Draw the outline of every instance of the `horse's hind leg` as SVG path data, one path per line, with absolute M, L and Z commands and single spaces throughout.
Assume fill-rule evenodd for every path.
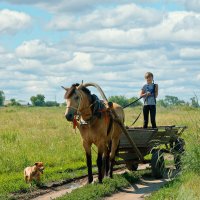
M 85 143 L 83 143 L 83 145 L 85 149 L 87 162 L 88 172 L 88 183 L 92 183 L 93 179 L 92 170 L 92 161 L 91 157 L 92 159 L 91 154 L 91 146 Z
M 102 153 L 100 152 L 98 152 L 97 162 L 98 170 L 98 177 L 99 183 L 102 183 L 103 175 L 103 170 L 104 172 L 103 168 L 104 166 L 102 162 Z
M 111 146 L 111 142 L 110 140 L 109 145 L 106 150 L 105 157 L 105 165 L 106 175 L 107 177 L 109 172 L 110 166 L 110 158 Z
M 118 138 L 114 138 L 113 137 L 111 146 L 110 161 L 110 178 L 113 178 L 113 167 L 115 162 L 115 158 L 116 152 L 118 148 L 119 140 Z

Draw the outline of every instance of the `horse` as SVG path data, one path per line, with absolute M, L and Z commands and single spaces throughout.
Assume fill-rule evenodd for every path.
M 105 174 L 111 178 L 113 177 L 113 168 L 115 160 L 115 156 L 118 148 L 120 137 L 122 131 L 119 125 L 112 115 L 112 113 L 108 110 L 105 102 L 99 100 L 97 96 L 91 93 L 89 89 L 83 85 L 74 84 L 69 88 L 62 87 L 66 90 L 64 97 L 66 101 L 66 109 L 65 116 L 68 121 L 73 122 L 75 126 L 79 129 L 82 139 L 84 149 L 86 154 L 86 158 L 88 171 L 88 184 L 93 182 L 92 168 L 91 149 L 92 144 L 96 145 L 98 152 L 97 160 L 98 172 L 98 180 L 101 184 Z M 124 112 L 121 106 L 113 102 L 113 108 L 117 114 L 120 120 L 124 123 L 124 119 L 125 117 Z

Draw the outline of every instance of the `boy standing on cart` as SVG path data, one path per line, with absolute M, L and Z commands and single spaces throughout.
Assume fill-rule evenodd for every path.
M 143 128 L 147 128 L 148 126 L 149 113 L 150 111 L 150 116 L 151 120 L 152 128 L 157 128 L 156 123 L 156 99 L 158 95 L 158 86 L 156 83 L 155 85 L 153 79 L 153 75 L 151 72 L 147 72 L 145 75 L 145 78 L 147 82 L 142 88 L 140 93 L 140 97 L 143 97 L 144 101 L 143 111 L 144 121 Z

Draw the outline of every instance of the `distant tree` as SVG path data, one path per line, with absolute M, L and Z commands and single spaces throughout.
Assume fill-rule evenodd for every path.
M 45 104 L 45 96 L 41 94 L 36 95 L 38 96 L 32 96 L 30 99 L 32 103 L 33 106 L 44 106 Z
M 184 105 L 188 105 L 188 103 L 184 101 L 179 99 L 179 98 L 175 96 L 171 96 L 167 95 L 164 99 L 161 99 L 157 101 L 157 105 L 160 106 L 164 107 L 173 106 Z
M 191 102 L 191 106 L 197 108 L 200 106 L 198 101 L 197 97 L 194 97 L 190 98 Z
M 165 96 L 164 102 L 166 106 L 182 105 L 186 104 L 185 103 L 185 101 L 177 99 L 179 98 L 175 96 L 167 96 L 169 95 Z
M 129 104 L 129 100 L 124 96 L 112 96 L 108 98 L 108 101 L 114 102 L 122 106 L 124 106 L 128 104 Z
M 63 106 L 66 106 L 67 105 L 65 101 L 64 103 L 60 104 Z
M 5 100 L 5 96 L 3 91 L 0 91 L 0 106 L 3 106 Z
M 142 102 L 140 101 L 135 102 L 134 104 L 130 105 L 130 107 L 141 106 L 142 104 Z M 128 103 L 131 103 L 137 100 L 139 98 L 137 97 L 133 97 L 128 99 Z
M 7 105 L 11 106 L 18 106 L 22 105 L 13 98 L 9 100 L 12 102 Z
M 49 107 L 56 106 L 60 106 L 58 105 L 60 104 L 55 101 L 46 101 L 45 104 L 45 106 Z
M 166 100 L 161 99 L 157 101 L 157 106 L 167 107 L 169 105 L 164 101 Z

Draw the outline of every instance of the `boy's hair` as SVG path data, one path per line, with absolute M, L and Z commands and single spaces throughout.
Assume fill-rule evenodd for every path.
M 145 75 L 145 79 L 149 77 L 152 77 L 153 79 L 153 73 L 149 72 L 146 72 Z

